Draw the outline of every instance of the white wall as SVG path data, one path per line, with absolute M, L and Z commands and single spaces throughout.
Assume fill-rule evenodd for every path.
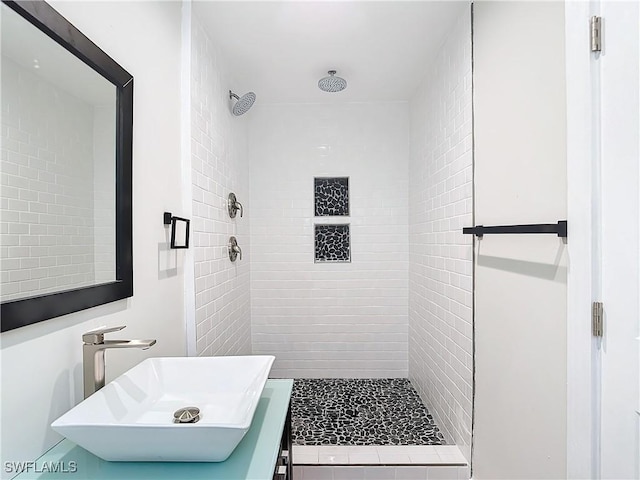
M 246 117 L 233 117 L 230 108 L 229 90 L 236 88 L 225 66 L 224 59 L 208 37 L 195 15 L 191 25 L 191 160 L 195 296 L 196 354 L 208 356 L 251 353 L 250 289 L 249 221 L 251 212 L 249 201 L 249 169 L 247 151 Z M 243 217 L 230 218 L 227 207 L 228 194 L 234 192 L 247 211 Z M 235 236 L 244 253 L 241 261 L 230 262 L 227 246 L 231 235 Z
M 564 478 L 566 474 L 566 338 L 566 274 L 566 247 L 560 238 L 550 235 L 492 235 L 475 242 L 475 376 L 476 380 L 473 463 L 473 478 Z M 567 216 L 565 59 L 564 54 L 564 4 L 560 2 L 481 2 L 474 3 L 474 71 L 475 223 L 484 225 L 557 222 Z M 544 24 L 544 35 L 539 34 Z
M 157 345 L 147 351 L 120 351 L 107 353 L 107 381 L 147 357 L 183 355 L 185 351 L 183 327 L 183 277 L 180 251 L 167 252 L 167 232 L 162 223 L 162 213 L 166 210 L 172 211 L 181 203 L 180 170 L 180 4 L 170 2 L 92 2 L 90 8 L 84 3 L 56 2 L 52 5 L 134 76 L 134 122 L 133 179 L 134 294 L 132 298 L 4 333 L 1 337 L 1 396 L 2 462 L 33 460 L 61 438 L 48 427 L 51 422 L 82 399 L 81 333 L 101 325 L 127 325 L 126 330 L 112 338 L 157 338 Z M 162 266 L 171 261 L 172 268 Z M 29 415 L 20 414 L 27 408 Z
M 472 225 L 472 166 L 471 15 L 468 7 L 451 27 L 426 77 L 411 101 L 411 120 L 409 180 L 409 377 L 446 438 L 456 443 L 470 460 L 473 374 L 472 289 L 472 239 L 462 234 L 462 227 Z
M 408 105 L 400 103 L 256 105 L 250 114 L 251 207 L 252 231 L 251 259 L 252 337 L 254 353 L 274 354 L 277 358 L 272 371 L 275 377 L 404 377 L 407 373 L 407 268 Z M 351 263 L 314 263 L 314 227 L 316 223 L 351 223 Z M 348 176 L 350 180 L 350 217 L 313 217 L 314 177 Z
M 1 297 L 4 301 L 93 284 L 95 276 L 94 259 L 93 172 L 93 106 L 3 56 L 2 61 L 2 156 L 0 171 L 2 176 L 1 205 L 2 248 L 0 258 L 2 274 Z

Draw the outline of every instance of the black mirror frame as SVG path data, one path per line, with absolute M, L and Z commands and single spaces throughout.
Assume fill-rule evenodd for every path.
M 115 85 L 117 89 L 116 166 L 116 281 L 12 301 L 3 302 L 0 307 L 0 331 L 4 332 L 78 311 L 133 296 L 132 181 L 133 101 L 133 77 L 54 9 L 42 0 L 29 1 L 23 0 L 2 0 L 2 2 L 52 39 Z

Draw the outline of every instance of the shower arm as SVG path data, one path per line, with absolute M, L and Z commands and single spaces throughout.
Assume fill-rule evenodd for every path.
M 235 98 L 237 100 L 241 99 L 240 98 L 237 94 L 233 93 L 230 89 L 229 91 L 229 97 L 230 99 Z

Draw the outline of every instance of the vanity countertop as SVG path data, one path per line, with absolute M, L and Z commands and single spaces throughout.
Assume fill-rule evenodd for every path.
M 34 462 L 30 470 L 19 474 L 14 480 L 59 480 L 63 478 L 82 480 L 205 480 L 271 480 L 279 452 L 280 442 L 287 414 L 293 383 L 291 379 L 268 379 L 256 409 L 251 427 L 237 447 L 226 461 L 218 463 L 142 462 L 109 462 L 99 458 L 66 439 L 57 444 Z M 68 473 L 46 471 L 49 467 L 57 468 Z M 74 464 L 76 472 L 72 472 Z

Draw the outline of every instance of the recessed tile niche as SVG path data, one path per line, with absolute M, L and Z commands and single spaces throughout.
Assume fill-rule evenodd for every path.
M 350 262 L 350 224 L 331 225 L 321 224 L 315 224 L 315 263 L 326 262 Z
M 314 182 L 315 216 L 349 216 L 349 177 L 337 177 L 321 178 L 315 177 Z

